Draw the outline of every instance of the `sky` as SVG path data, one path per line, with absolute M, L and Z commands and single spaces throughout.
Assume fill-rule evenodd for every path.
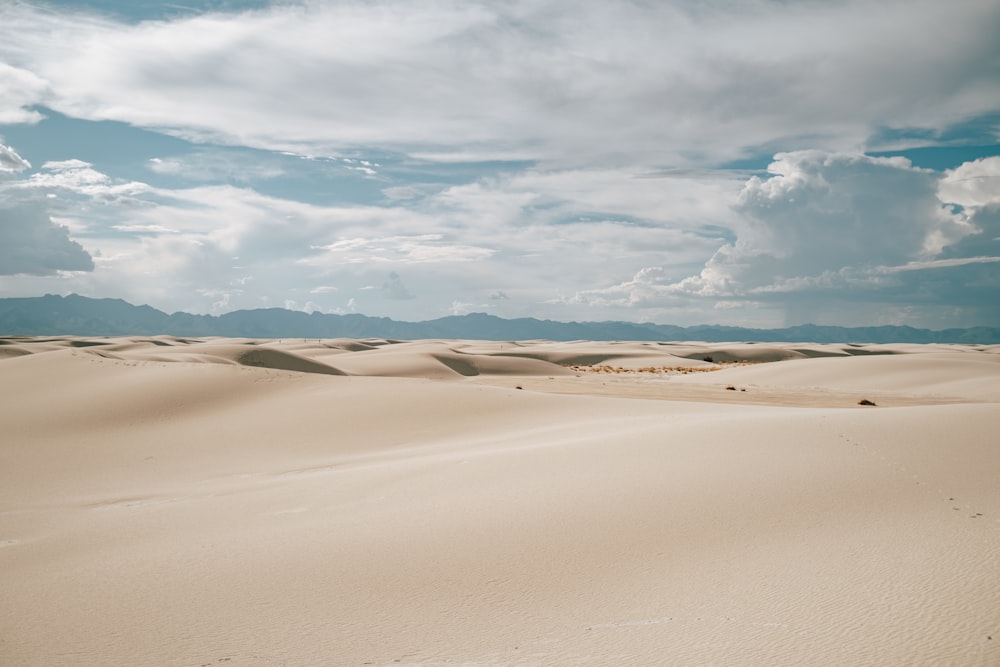
M 933 329 L 1000 324 L 1000 1 L 850 0 L 70 0 L 0 0 L 0 297 L 74 293 L 199 314 L 272 307 L 420 321 L 472 312 L 567 321 L 621 320 L 683 325 L 722 324 L 764 328 L 810 323 L 848 326 L 907 325 Z

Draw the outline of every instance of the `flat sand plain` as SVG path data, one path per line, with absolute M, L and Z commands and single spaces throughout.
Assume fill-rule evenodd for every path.
M 5 665 L 727 665 L 1000 665 L 1000 346 L 535 342 L 9 337 L 0 339 L 0 664 Z

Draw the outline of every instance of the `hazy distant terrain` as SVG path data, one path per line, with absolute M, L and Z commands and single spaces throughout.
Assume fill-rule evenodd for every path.
M 482 313 L 411 322 L 354 314 L 308 313 L 277 308 L 236 311 L 217 316 L 179 312 L 168 314 L 146 305 L 136 306 L 119 299 L 94 299 L 73 294 L 68 296 L 48 295 L 41 297 L 0 299 L 0 335 L 154 335 L 256 337 L 378 337 L 408 339 L 455 338 L 490 340 L 621 340 L 644 341 L 660 340 L 816 342 L 821 343 L 945 343 L 1000 344 L 1000 328 L 984 327 L 931 330 L 900 326 L 854 327 L 821 326 L 809 324 L 779 329 L 757 329 L 712 325 L 685 327 L 662 324 L 623 322 L 561 322 L 531 318 L 505 319 Z

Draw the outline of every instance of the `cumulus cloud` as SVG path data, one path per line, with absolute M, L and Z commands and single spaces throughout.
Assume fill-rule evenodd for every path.
M 94 265 L 91 255 L 78 243 L 70 239 L 68 228 L 54 224 L 40 204 L 27 203 L 18 205 L 0 204 L 0 269 L 0 275 L 26 274 L 39 276 L 55 274 L 60 271 L 93 271 Z
M 906 159 L 807 151 L 778 154 L 769 168 L 770 178 L 751 177 L 734 209 L 748 221 L 745 231 L 735 243 L 722 246 L 699 274 L 676 285 L 679 290 L 711 297 L 741 296 L 760 292 L 785 291 L 827 284 L 843 269 L 895 265 L 936 254 L 942 247 L 968 234 L 971 230 L 941 205 L 937 196 L 938 174 L 913 167 Z
M 732 208 L 743 221 L 737 227 L 738 239 L 719 248 L 696 275 L 674 280 L 659 266 L 643 267 L 630 278 L 602 288 L 583 290 L 562 300 L 567 303 L 634 308 L 677 308 L 700 301 L 721 308 L 752 302 L 784 310 L 788 324 L 806 321 L 884 321 L 905 309 L 908 318 L 924 317 L 924 325 L 934 325 L 935 317 L 960 318 L 975 313 L 994 320 L 1000 313 L 988 291 L 1000 289 L 1000 197 L 996 188 L 999 160 L 989 159 L 968 163 L 945 174 L 917 168 L 904 158 L 877 158 L 864 155 L 803 151 L 776 155 L 767 177 L 750 177 Z M 954 310 L 959 304 L 970 309 L 960 315 Z
M 30 163 L 19 155 L 10 147 L 0 144 L 0 174 L 9 173 L 16 173 L 31 167 Z
M 584 304 L 594 306 L 641 307 L 657 306 L 662 307 L 672 300 L 676 302 L 677 298 L 669 294 L 669 283 L 666 279 L 664 270 L 660 267 L 642 267 L 630 279 L 609 287 L 576 292 L 572 297 L 557 299 L 563 302 L 573 304 Z
M 954 169 L 948 170 L 942 179 L 939 187 L 938 196 L 944 202 L 957 204 L 963 207 L 974 209 L 993 204 L 1000 204 L 1000 157 L 995 156 L 967 162 Z
M 118 120 L 139 126 L 165 128 L 183 136 L 313 154 L 328 154 L 344 147 L 378 146 L 438 160 L 541 159 L 578 163 L 597 159 L 607 163 L 664 164 L 719 163 L 768 145 L 801 146 L 806 136 L 813 147 L 842 150 L 861 146 L 885 127 L 931 131 L 996 109 L 995 73 L 986 65 L 997 56 L 996 29 L 1000 8 L 995 2 L 967 2 L 957 7 L 934 0 L 888 0 L 875 10 L 861 0 L 834 3 L 622 2 L 551 0 L 404 3 L 390 0 L 361 3 L 281 2 L 260 11 L 217 13 L 127 24 L 70 11 L 49 12 L 21 2 L 0 5 L 0 86 L 0 118 L 38 119 L 30 106 L 43 98 L 48 106 L 75 117 Z M 935 35 L 946 24 L 949 39 L 927 39 L 914 49 L 913 35 Z
M 971 230 L 967 236 L 943 249 L 942 256 L 946 258 L 1000 258 L 1000 157 L 991 157 L 968 162 L 946 172 L 940 183 L 938 195 L 943 202 L 961 207 L 961 211 Z M 991 283 L 1000 288 L 1000 267 L 977 267 L 979 271 L 975 282 L 980 283 L 984 280 L 983 272 L 992 271 L 994 276 Z

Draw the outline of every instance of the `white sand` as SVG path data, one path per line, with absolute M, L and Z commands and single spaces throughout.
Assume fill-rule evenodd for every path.
M 187 340 L 156 338 L 0 338 L 0 665 L 775 665 L 1000 664 L 1000 347 L 593 343 L 430 341 Z

